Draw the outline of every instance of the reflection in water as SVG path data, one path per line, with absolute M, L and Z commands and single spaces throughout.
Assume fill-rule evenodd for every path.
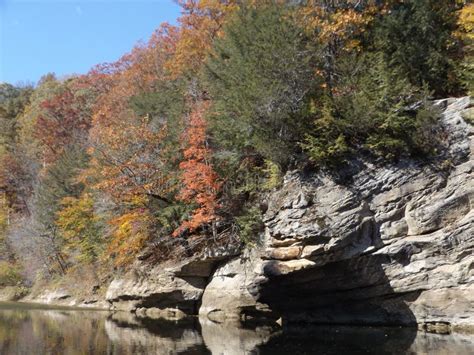
M 177 322 L 160 321 L 138 318 L 131 314 L 123 313 L 110 314 L 106 312 L 63 309 L 48 309 L 36 306 L 7 303 L 0 303 L 0 354 L 134 354 L 324 354 L 428 354 L 474 354 L 474 339 L 468 336 L 452 335 L 448 336 L 420 333 L 413 339 L 412 330 L 391 328 L 318 327 L 294 328 L 282 330 L 260 327 L 248 329 L 230 325 L 225 326 L 207 321 L 199 321 L 193 318 Z

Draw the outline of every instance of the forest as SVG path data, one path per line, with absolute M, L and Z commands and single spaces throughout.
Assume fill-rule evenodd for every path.
M 443 130 L 438 123 L 439 113 L 432 100 L 445 97 L 470 95 L 474 88 L 474 5 L 466 0 L 177 0 L 183 10 L 177 25 L 161 24 L 146 43 L 139 43 L 116 62 L 99 64 L 85 74 L 59 78 L 48 72 L 35 86 L 0 83 L 0 286 L 17 285 L 24 287 L 92 269 L 105 274 L 125 269 L 138 258 L 152 263 L 188 257 L 210 245 L 239 248 L 256 246 L 265 210 L 265 194 L 279 187 L 287 170 L 324 171 L 332 175 L 355 157 L 370 159 L 376 164 L 392 164 L 406 158 L 429 161 L 443 150 Z

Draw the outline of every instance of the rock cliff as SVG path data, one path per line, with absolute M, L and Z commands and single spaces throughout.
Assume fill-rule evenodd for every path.
M 442 125 L 445 136 L 445 152 L 431 163 L 405 160 L 391 165 L 377 165 L 362 159 L 353 161 L 336 174 L 289 172 L 285 177 L 283 186 L 268 197 L 268 208 L 264 217 L 265 228 L 259 247 L 242 252 L 239 256 L 227 255 L 211 258 L 195 258 L 173 266 L 156 265 L 152 267 L 140 266 L 113 281 L 107 293 L 107 299 L 114 308 L 145 312 L 152 307 L 158 316 L 177 309 L 186 314 L 198 314 L 213 321 L 252 319 L 264 316 L 288 322 L 309 322 L 339 324 L 417 325 L 429 330 L 446 331 L 474 326 L 474 130 L 464 117 L 472 113 L 470 98 L 440 100 L 436 104 L 443 109 Z

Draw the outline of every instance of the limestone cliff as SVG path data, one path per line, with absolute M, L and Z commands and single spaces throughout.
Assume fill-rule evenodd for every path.
M 419 325 L 428 329 L 436 327 L 443 331 L 458 328 L 468 328 L 474 326 L 474 128 L 462 117 L 472 113 L 472 101 L 468 98 L 442 100 L 437 103 L 444 111 L 442 120 L 446 149 L 433 163 L 408 160 L 389 165 L 377 165 L 362 159 L 355 160 L 337 174 L 290 172 L 286 175 L 283 186 L 268 197 L 268 208 L 264 217 L 265 229 L 260 246 L 236 256 L 232 253 L 209 257 L 196 257 L 177 265 L 142 265 L 113 281 L 107 293 L 107 299 L 113 308 L 134 310 L 138 313 L 177 312 L 196 314 L 214 321 L 259 318 L 264 315 L 273 319 L 282 318 L 283 322 L 305 322 L 350 324 Z

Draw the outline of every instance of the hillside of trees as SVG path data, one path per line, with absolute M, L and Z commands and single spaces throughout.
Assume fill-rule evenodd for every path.
M 261 226 L 262 196 L 280 185 L 284 173 L 291 169 L 335 171 L 356 156 L 374 160 L 378 164 L 390 164 L 406 158 L 428 160 L 440 153 L 443 137 L 433 99 L 473 93 L 474 5 L 467 1 L 441 0 L 314 0 L 299 1 L 243 0 L 178 0 L 183 10 L 177 26 L 162 23 L 147 42 L 139 44 L 116 62 L 97 65 L 86 74 L 61 79 L 47 73 L 35 86 L 0 84 L 0 286 L 54 279 L 87 266 L 110 271 L 125 268 L 137 258 L 154 262 L 189 256 L 209 245 L 254 245 Z

